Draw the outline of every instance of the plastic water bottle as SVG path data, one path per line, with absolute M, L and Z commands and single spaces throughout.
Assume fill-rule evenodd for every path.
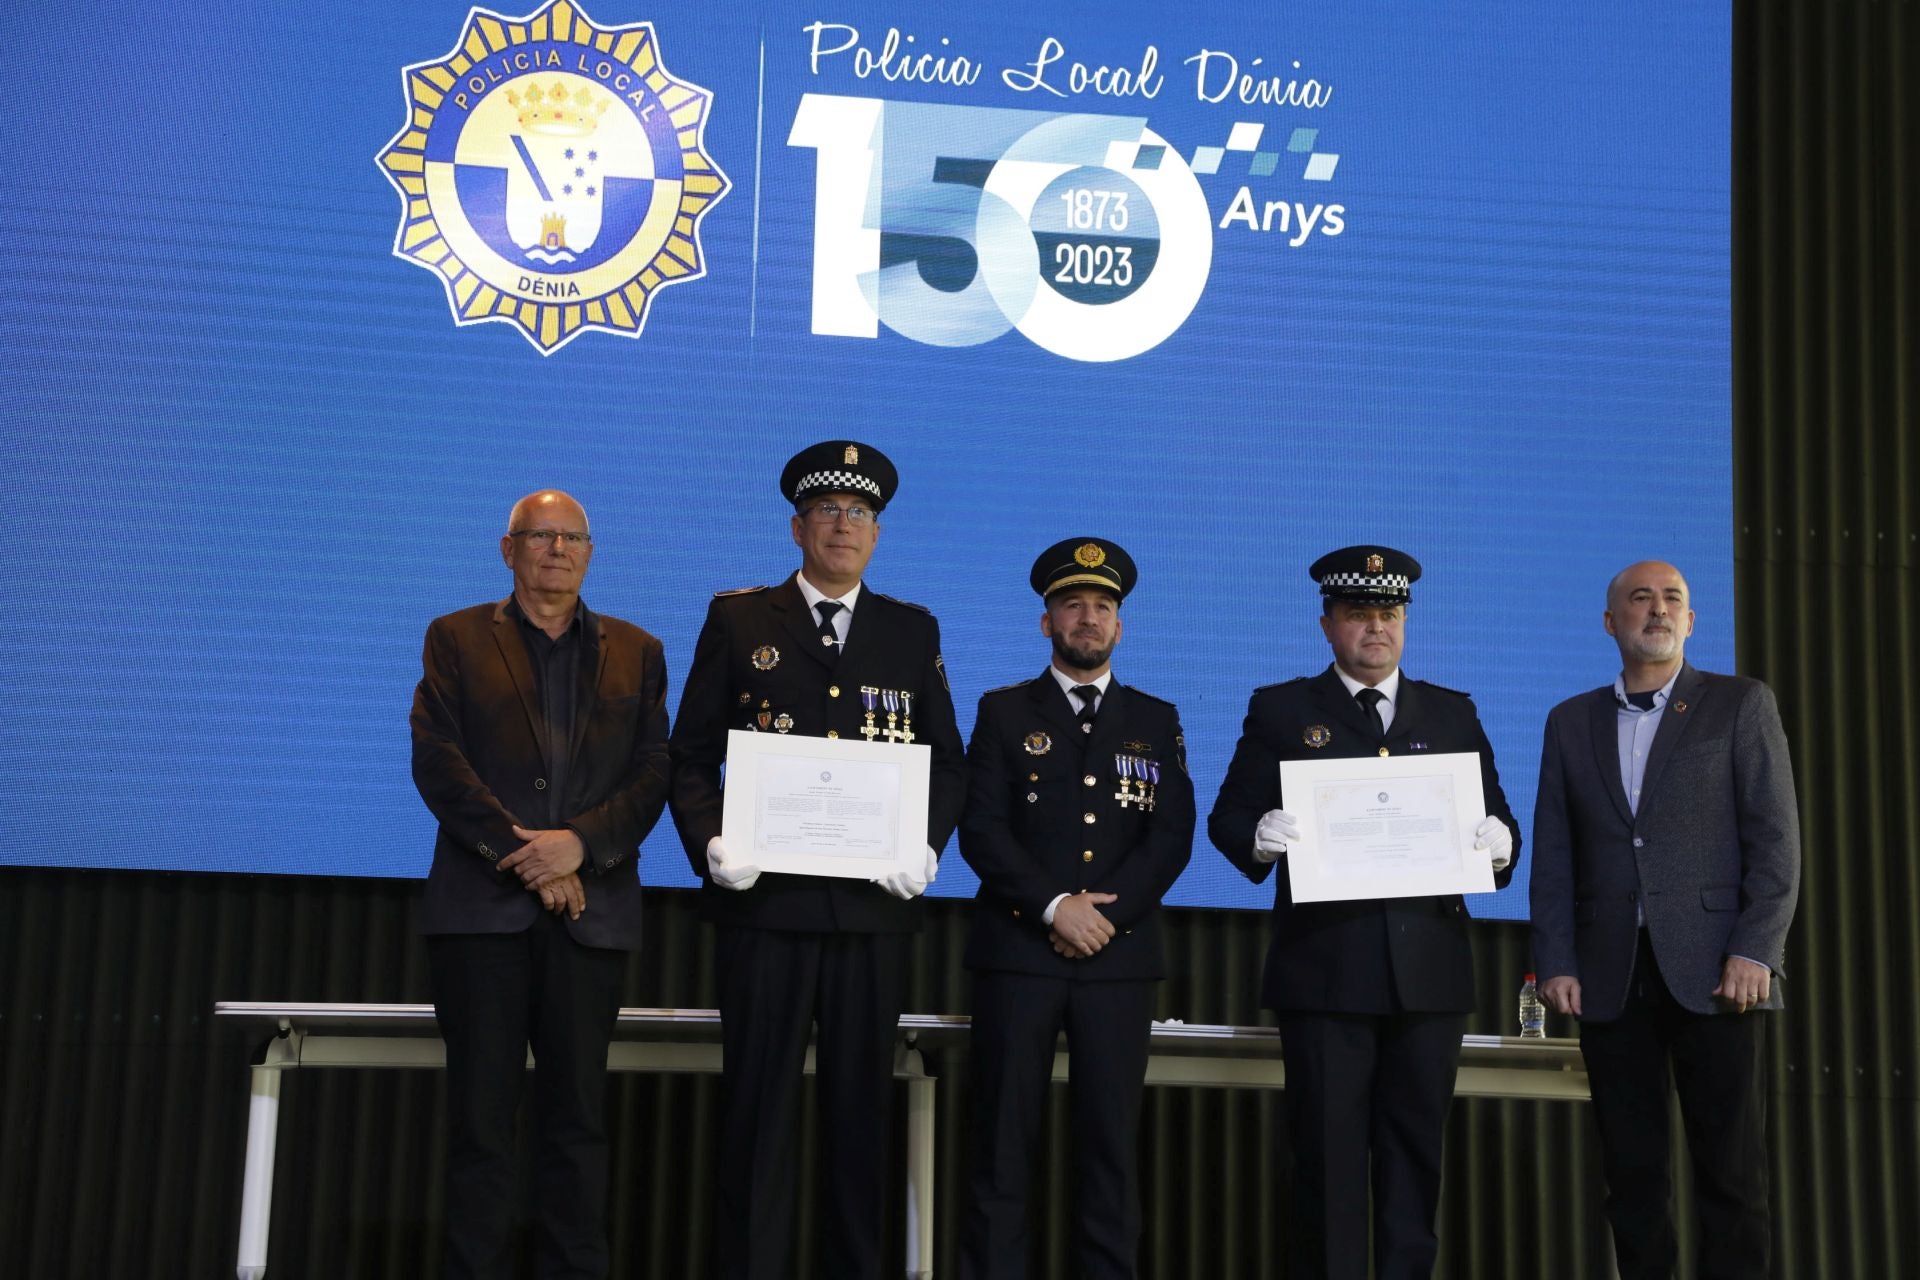
M 1521 1038 L 1544 1038 L 1545 1006 L 1538 993 L 1535 974 L 1530 972 L 1523 975 L 1524 980 L 1518 996 L 1518 1012 Z

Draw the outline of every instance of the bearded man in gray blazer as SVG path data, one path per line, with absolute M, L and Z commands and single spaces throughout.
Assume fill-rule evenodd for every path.
M 1533 956 L 1548 1006 L 1579 1018 L 1608 1186 L 1607 1208 L 1622 1280 L 1673 1275 L 1677 1261 L 1668 1165 L 1668 1073 L 1678 1091 L 1695 1175 L 1701 1277 L 1766 1277 L 1770 1245 L 1765 1117 L 1767 1013 L 1780 1008 L 1783 947 L 1799 891 L 1800 837 L 1788 748 L 1774 697 L 1758 680 L 1699 671 L 1683 659 L 1694 622 L 1686 581 L 1673 565 L 1645 561 L 1621 571 L 1609 585 L 1604 625 L 1618 646 L 1624 668 L 1614 683 L 1560 703 L 1548 716 L 1536 806 L 1531 900 Z

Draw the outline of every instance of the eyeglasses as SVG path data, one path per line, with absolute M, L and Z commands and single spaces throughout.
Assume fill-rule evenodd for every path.
M 527 546 L 536 550 L 544 550 L 551 546 L 557 537 L 567 550 L 578 550 L 592 543 L 590 535 L 584 532 L 533 529 L 511 531 L 508 537 L 524 539 Z
M 877 515 L 872 509 L 861 505 L 839 506 L 830 502 L 822 502 L 806 509 L 805 514 L 814 523 L 824 525 L 831 524 L 843 517 L 856 528 L 863 528 L 877 520 Z

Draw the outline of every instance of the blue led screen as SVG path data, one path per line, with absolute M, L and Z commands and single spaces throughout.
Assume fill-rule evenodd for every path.
M 456 4 L 116 4 L 18 10 L 0 47 L 9 196 L 0 206 L 7 372 L 0 386 L 14 588 L 0 620 L 0 782 L 15 818 L 0 863 L 411 877 L 425 873 L 433 826 L 409 782 L 406 713 L 429 618 L 508 591 L 495 545 L 515 497 L 552 484 L 586 503 L 597 547 L 586 599 L 663 637 L 676 697 L 710 592 L 782 579 L 797 563 L 775 482 L 782 461 L 811 440 L 847 435 L 886 450 L 903 473 L 867 582 L 937 612 L 963 731 L 981 691 L 1038 673 L 1047 657 L 1026 572 L 1040 547 L 1081 532 L 1116 538 L 1140 563 L 1117 676 L 1180 704 L 1203 816 L 1223 775 L 1251 689 L 1326 665 L 1308 563 L 1328 548 L 1377 540 L 1425 563 L 1409 616 L 1405 671 L 1474 694 L 1525 830 L 1546 710 L 1617 670 L 1600 618 L 1607 576 L 1646 555 L 1682 565 L 1702 619 L 1689 655 L 1703 667 L 1732 667 L 1729 243 L 1729 16 L 1726 5 L 1016 5 L 563 4 L 487 11 Z M 1204 842 L 1170 901 L 1248 907 L 1267 903 Z M 665 820 L 641 861 L 649 884 L 693 882 Z M 1525 915 L 1525 864 L 1512 890 L 1473 902 L 1478 915 Z M 949 857 L 933 892 L 971 895 L 972 875 Z

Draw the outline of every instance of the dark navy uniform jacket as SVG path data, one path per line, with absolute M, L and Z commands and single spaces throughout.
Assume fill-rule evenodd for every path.
M 1163 976 L 1160 900 L 1190 859 L 1196 816 L 1181 727 L 1174 705 L 1112 680 L 1103 696 L 1091 734 L 1082 735 L 1073 704 L 1050 674 L 983 695 L 969 750 L 969 800 L 961 828 L 961 852 L 982 880 L 965 957 L 968 967 L 1085 980 L 1153 979 Z M 1118 900 L 1099 908 L 1120 932 L 1092 958 L 1070 959 L 1053 953 L 1042 913 L 1055 896 L 1085 890 L 1114 893 Z M 1121 776 L 1116 754 L 1153 762 L 1159 770 L 1153 810 L 1117 798 Z
M 1475 1005 L 1466 905 L 1459 895 L 1293 904 L 1284 874 L 1277 884 L 1262 1001 L 1275 1012 L 1468 1012 Z M 1243 730 L 1208 824 L 1212 843 L 1256 884 L 1280 866 L 1253 860 L 1254 829 L 1265 811 L 1285 807 L 1277 770 L 1281 760 L 1348 758 L 1389 754 L 1478 752 L 1486 810 L 1514 831 L 1513 862 L 1494 876 L 1497 887 L 1509 883 L 1520 854 L 1520 833 L 1499 781 L 1491 748 L 1469 696 L 1402 675 L 1392 723 L 1381 740 L 1330 664 L 1320 675 L 1256 689 L 1251 698 Z
M 837 661 L 822 639 L 794 575 L 776 587 L 721 593 L 712 600 L 695 649 L 671 739 L 675 773 L 670 807 L 691 865 L 701 879 L 706 912 L 716 923 L 799 931 L 906 932 L 919 928 L 922 899 L 902 901 L 866 881 L 766 873 L 747 891 L 726 890 L 708 881 L 707 843 L 721 833 L 723 807 L 721 773 L 730 729 L 777 732 L 863 741 L 862 685 L 910 693 L 914 741 L 932 748 L 927 843 L 937 851 L 944 847 L 958 822 L 965 795 L 965 758 L 945 677 L 937 620 L 923 607 L 893 599 L 863 586 Z

